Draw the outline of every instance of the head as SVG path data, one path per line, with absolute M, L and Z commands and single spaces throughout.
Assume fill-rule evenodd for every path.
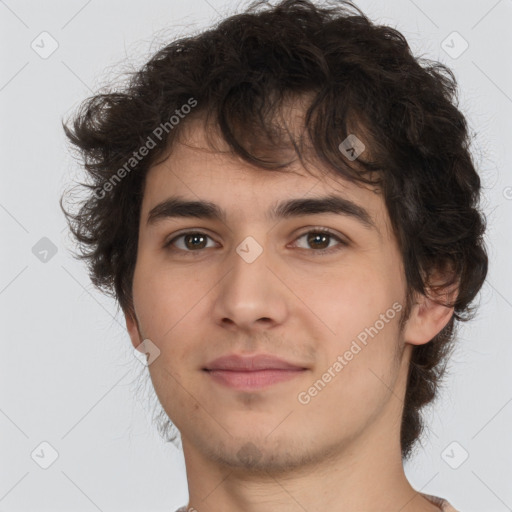
M 473 302 L 486 277 L 487 259 L 483 241 L 485 222 L 479 207 L 480 181 L 470 154 L 467 122 L 456 106 L 456 81 L 451 71 L 440 63 L 414 58 L 403 36 L 391 27 L 375 25 L 349 2 L 337 2 L 335 7 L 319 7 L 305 0 L 286 0 L 271 8 L 264 1 L 200 34 L 169 43 L 132 76 L 123 91 L 95 95 L 85 101 L 63 129 L 81 154 L 88 177 L 88 196 L 76 211 L 64 210 L 94 285 L 115 297 L 124 313 L 134 346 L 148 337 L 162 352 L 149 369 L 158 398 L 169 417 L 187 439 L 215 457 L 227 457 L 233 464 L 249 441 L 259 448 L 262 464 L 289 465 L 303 463 L 322 451 L 348 445 L 383 418 L 397 417 L 402 458 L 408 458 L 422 431 L 421 409 L 434 399 L 456 337 L 456 324 L 474 316 Z M 308 368 L 298 380 L 278 384 L 280 392 L 221 394 L 202 369 L 216 356 L 242 351 L 274 353 Z M 346 199 L 342 207 L 330 202 L 289 207 L 287 215 L 271 215 L 276 205 L 290 200 L 324 198 L 329 195 Z M 169 198 L 215 203 L 226 215 L 217 217 L 194 205 L 160 204 Z M 349 350 L 354 355 L 341 368 L 334 363 Z M 290 410 L 294 412 L 272 436 L 267 436 Z M 314 226 L 331 231 L 307 238 Z M 253 256 L 250 262 L 242 257 L 241 242 Z M 307 390 L 320 379 L 325 385 L 315 393 Z M 275 455 L 277 446 L 283 447 L 282 459 Z M 392 393 L 403 388 L 403 397 Z M 311 447 L 297 456 L 303 446 Z

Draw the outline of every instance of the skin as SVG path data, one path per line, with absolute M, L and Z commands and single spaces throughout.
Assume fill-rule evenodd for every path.
M 166 413 L 180 431 L 186 465 L 190 500 L 188 506 L 200 512 L 252 512 L 309 510 L 423 512 L 440 510 L 415 491 L 405 477 L 401 458 L 399 431 L 408 366 L 413 345 L 428 343 L 446 324 L 454 311 L 419 296 L 401 333 L 398 313 L 307 404 L 299 403 L 298 395 L 312 386 L 350 347 L 357 335 L 372 325 L 396 303 L 405 306 L 406 286 L 402 260 L 382 196 L 318 169 L 312 176 L 297 162 L 284 173 L 257 169 L 225 152 L 209 150 L 201 123 L 189 120 L 180 142 L 172 148 L 172 157 L 149 169 L 142 204 L 137 260 L 133 283 L 134 315 L 126 314 L 126 323 L 134 348 L 148 338 L 160 349 L 160 356 L 148 366 L 156 393 Z M 245 354 L 269 353 L 308 368 L 294 379 L 254 392 L 239 391 L 217 384 L 203 369 L 212 359 L 232 353 Z M 270 221 L 264 214 L 277 202 L 293 198 L 316 197 L 334 193 L 365 207 L 379 231 L 345 215 L 326 213 Z M 149 226 L 146 222 L 149 210 L 168 197 L 177 194 L 186 199 L 211 201 L 226 210 L 227 221 L 192 218 L 167 218 Z M 251 263 L 247 263 L 235 250 L 248 235 L 254 238 L 264 251 Z M 174 241 L 174 251 L 162 245 L 185 231 L 200 231 L 208 235 L 206 248 L 197 249 L 185 236 Z M 324 245 L 311 243 L 304 234 L 319 227 L 329 228 L 349 245 L 342 245 L 332 236 Z M 327 254 L 314 253 L 325 246 L 339 249 Z M 253 458 L 244 457 L 239 453 L 253 453 Z

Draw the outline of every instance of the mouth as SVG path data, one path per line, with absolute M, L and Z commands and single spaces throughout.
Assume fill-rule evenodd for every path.
M 232 354 L 214 360 L 203 369 L 214 382 L 237 390 L 252 391 L 269 387 L 276 384 L 294 379 L 303 374 L 308 369 L 302 366 L 291 363 L 271 355 L 263 354 L 252 356 L 244 356 Z

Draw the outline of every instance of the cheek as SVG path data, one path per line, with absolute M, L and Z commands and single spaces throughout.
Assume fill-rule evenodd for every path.
M 326 414 L 329 418 L 328 422 L 333 430 L 347 433 L 356 431 L 382 409 L 388 400 L 399 370 L 396 354 L 397 316 L 379 329 L 375 327 L 375 319 L 368 327 L 352 325 L 349 327 L 355 335 L 345 335 L 340 325 L 339 335 L 324 345 L 326 356 L 321 358 L 309 383 L 310 388 L 302 389 L 311 399 L 306 408 L 312 418 L 318 418 L 318 422 L 325 422 Z
M 385 278 L 369 265 L 344 265 L 337 269 L 328 270 L 316 276 L 311 274 L 295 280 L 292 289 L 306 307 L 304 312 L 309 309 L 309 316 L 313 314 L 329 329 L 325 332 L 337 337 L 343 347 L 343 340 L 349 340 L 360 332 L 374 323 L 384 311 L 392 305 L 393 292 L 389 288 Z
M 183 370 L 201 348 L 202 338 L 190 334 L 198 327 L 194 317 L 202 306 L 201 299 L 212 286 L 205 286 L 206 276 L 195 273 L 195 278 L 191 278 L 186 273 L 155 265 L 154 261 L 144 266 L 145 260 L 141 258 L 135 271 L 133 285 L 134 303 L 143 336 L 151 340 L 161 350 L 158 358 L 148 367 L 157 393 L 160 398 L 162 393 L 174 396 L 181 396 L 178 383 L 189 377 Z
M 137 263 L 133 284 L 134 306 L 144 335 L 151 339 L 165 341 L 171 337 L 179 324 L 182 320 L 186 321 L 186 317 L 199 305 L 201 299 L 212 286 L 203 272 L 196 268 L 192 277 L 188 271 L 179 271 L 168 266 L 160 266 L 154 263 L 145 265 L 144 258 Z
M 319 344 L 318 365 L 315 372 L 315 378 L 330 380 L 328 386 L 335 397 L 347 403 L 364 400 L 372 401 L 387 389 L 384 382 L 389 385 L 395 376 L 397 368 L 397 349 L 399 341 L 399 332 L 398 328 L 401 308 L 401 298 L 400 291 L 389 277 L 372 270 L 360 271 L 353 266 L 349 273 L 329 276 L 329 280 L 314 287 L 309 282 L 300 293 L 305 293 L 307 307 L 303 311 L 304 315 L 314 316 L 327 328 L 322 330 L 324 336 Z

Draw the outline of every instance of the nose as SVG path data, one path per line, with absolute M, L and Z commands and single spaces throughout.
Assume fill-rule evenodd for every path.
M 235 251 L 227 261 L 229 270 L 216 289 L 214 308 L 213 312 L 216 323 L 227 329 L 251 331 L 271 329 L 285 322 L 289 309 L 290 292 L 283 282 L 283 277 L 272 263 L 267 251 L 263 250 L 256 259 L 245 258 Z

